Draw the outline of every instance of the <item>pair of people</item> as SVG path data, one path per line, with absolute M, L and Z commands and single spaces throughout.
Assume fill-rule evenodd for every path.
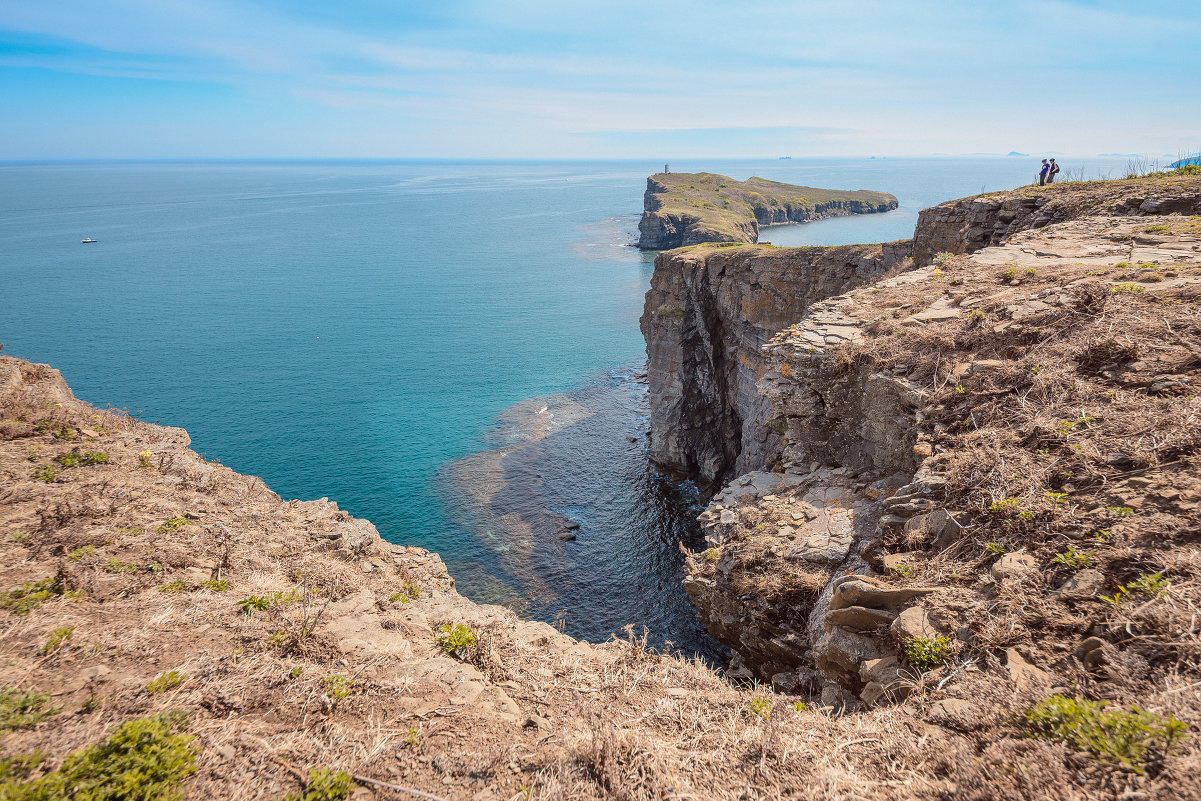
M 1055 176 L 1060 170 L 1054 158 L 1049 160 L 1043 159 L 1039 177 L 1039 186 L 1053 183 Z

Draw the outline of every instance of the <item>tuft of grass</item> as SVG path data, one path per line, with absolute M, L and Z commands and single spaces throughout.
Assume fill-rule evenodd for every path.
M 335 771 L 330 768 L 321 768 L 311 772 L 305 784 L 304 793 L 290 793 L 284 797 L 283 801 L 344 801 L 350 796 L 356 785 L 352 777 L 344 771 Z
M 892 567 L 891 572 L 898 577 L 905 579 L 912 579 L 916 573 L 915 569 L 910 565 L 902 563 L 898 563 Z
M 129 574 L 136 573 L 139 566 L 135 563 L 128 563 L 115 558 L 111 558 L 102 565 L 102 569 L 106 572 L 116 574 Z
M 950 639 L 944 636 L 926 637 L 911 637 L 904 643 L 903 650 L 909 663 L 920 670 L 925 671 L 945 662 L 949 655 Z
M 40 654 L 45 655 L 58 651 L 72 637 L 75 627 L 73 626 L 65 626 L 53 629 L 47 641 L 40 650 Z
M 153 454 L 152 450 L 146 449 L 139 452 L 139 464 L 137 469 L 149 470 L 153 468 L 151 461 Z
M 161 585 L 157 588 L 159 592 L 170 594 L 175 594 L 183 592 L 186 586 L 182 579 L 176 579 L 172 581 Z
M 1110 294 L 1138 294 L 1146 291 L 1145 287 L 1133 282 L 1120 282 L 1111 286 L 1109 290 Z
M 704 557 L 706 561 L 712 563 L 718 561 L 721 555 L 719 550 L 715 548 L 709 548 L 704 553 Z
M 765 720 L 771 718 L 772 705 L 768 700 L 760 698 L 752 698 L 747 704 L 745 708 L 748 715 Z
M 41 465 L 34 469 L 33 475 L 35 479 L 47 483 L 53 483 L 58 476 L 58 472 L 50 465 Z
M 210 580 L 202 582 L 201 586 L 213 592 L 217 592 L 219 593 L 227 591 L 230 587 L 230 582 L 225 579 L 218 579 L 216 580 Z
M 50 695 L 28 691 L 23 691 L 11 686 L 0 687 L 0 733 L 36 725 L 62 712 L 62 707 L 45 707 Z M 6 797 L 0 792 L 0 798 Z
M 31 535 L 28 531 L 18 530 L 20 531 L 15 531 L 10 534 L 11 539 L 19 544 L 26 544 L 31 540 Z
M 438 646 L 444 651 L 451 654 L 455 654 L 473 646 L 477 645 L 477 637 L 470 627 L 460 623 L 453 626 L 449 623 L 440 625 L 436 639 Z
M 1166 757 L 1185 735 L 1187 725 L 1170 715 L 1166 719 L 1131 706 L 1129 710 L 1112 709 L 1108 703 L 1055 695 L 1041 701 L 1024 712 L 1020 721 L 1033 737 L 1061 741 L 1077 750 L 1089 752 L 1096 760 L 1113 764 L 1142 775 L 1151 759 Z
M 0 798 L 11 801 L 177 801 L 184 796 L 179 784 L 195 771 L 195 753 L 191 745 L 194 737 L 181 731 L 187 726 L 187 715 L 177 711 L 150 717 L 129 720 L 112 729 L 107 741 L 81 749 L 69 755 L 60 768 L 33 781 L 23 781 L 40 760 L 37 754 L 17 757 L 26 761 L 15 769 L 11 759 L 0 774 Z
M 147 684 L 145 688 L 148 693 L 152 695 L 168 691 L 177 687 L 186 680 L 186 676 L 175 670 L 171 670 L 160 674 L 154 679 Z
M 1151 574 L 1143 574 L 1128 585 L 1129 589 L 1143 594 L 1152 598 L 1162 598 L 1170 587 L 1171 583 L 1165 579 L 1163 571 Z

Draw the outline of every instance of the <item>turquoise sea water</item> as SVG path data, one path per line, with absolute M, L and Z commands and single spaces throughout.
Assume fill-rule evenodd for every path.
M 569 632 L 599 640 L 626 623 L 649 625 L 659 640 L 708 649 L 678 586 L 678 541 L 695 543 L 693 496 L 665 481 L 644 461 L 642 386 L 633 378 L 645 354 L 637 322 L 652 269 L 651 257 L 632 248 L 645 180 L 662 162 L 585 163 L 313 162 L 0 164 L 0 338 L 6 353 L 59 367 L 79 397 L 189 430 L 196 450 L 241 472 L 262 476 L 283 497 L 329 497 L 357 516 L 369 518 L 389 540 L 428 547 L 442 553 L 467 596 L 512 604 L 531 616 L 561 621 Z M 702 170 L 828 187 L 881 189 L 898 195 L 902 207 L 891 214 L 769 229 L 764 238 L 779 244 L 834 244 L 907 238 L 920 208 L 954 197 L 1028 182 L 1038 160 L 1012 159 L 673 162 L 674 171 Z M 555 534 L 560 518 L 580 523 L 577 541 L 564 543 Z M 1097 163 L 1090 170 L 1118 174 L 1121 165 Z

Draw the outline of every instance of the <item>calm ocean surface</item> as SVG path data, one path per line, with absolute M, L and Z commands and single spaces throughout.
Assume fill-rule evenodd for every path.
M 354 515 L 371 519 L 388 540 L 438 550 L 469 597 L 512 605 L 526 615 L 560 622 L 568 632 L 598 641 L 627 623 L 650 626 L 654 639 L 712 654 L 679 586 L 679 542 L 696 543 L 694 496 L 662 479 L 644 460 L 643 386 L 633 377 L 645 356 L 638 323 L 653 258 L 632 248 L 646 177 L 663 166 L 649 161 L 529 163 L 372 162 L 0 164 L 0 338 L 6 353 L 59 367 L 79 398 L 189 430 L 195 450 L 238 471 L 261 476 L 285 498 L 330 497 Z M 800 160 L 672 162 L 673 171 L 707 171 L 824 187 L 882 189 L 898 196 L 902 207 L 894 213 L 769 229 L 763 237 L 778 245 L 871 242 L 910 237 L 919 209 L 951 198 L 1031 182 L 1038 159 Z M 1088 176 L 1123 173 L 1124 162 L 1087 162 Z M 580 524 L 577 541 L 562 543 L 555 532 L 567 518 Z

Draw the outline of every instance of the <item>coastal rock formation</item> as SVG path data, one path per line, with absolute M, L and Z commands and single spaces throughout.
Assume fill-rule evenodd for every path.
M 647 342 L 650 403 L 651 458 L 661 465 L 708 482 L 766 466 L 779 454 L 782 429 L 770 425 L 771 407 L 756 386 L 767 365 L 759 348 L 782 328 L 796 321 L 817 301 L 879 279 L 901 265 L 910 250 L 908 241 L 880 245 L 821 248 L 723 247 L 705 246 L 658 255 L 640 326 Z M 840 329 L 833 325 L 824 334 L 832 342 L 840 338 Z
M 972 700 L 985 698 L 1005 716 L 1058 692 L 1085 674 L 1097 696 L 1201 723 L 1201 705 L 1172 699 L 1198 676 L 1201 641 L 1173 597 L 1201 600 L 1201 556 L 1194 544 L 1201 495 L 1201 401 L 1194 391 L 1201 381 L 1201 220 L 1164 215 L 1153 220 L 1095 215 L 1009 236 L 1006 243 L 922 267 L 817 304 L 762 348 L 769 367 L 758 383 L 786 437 L 779 471 L 740 475 L 715 496 L 700 519 L 712 547 L 692 558 L 685 584 L 710 632 L 739 653 L 730 668 L 786 689 L 853 706 L 876 705 L 949 688 L 952 697 L 931 708 L 930 721 L 962 731 L 996 725 Z M 1188 190 L 1201 203 L 1201 181 Z
M 927 265 L 938 252 L 962 254 L 1005 242 L 1014 233 L 1089 216 L 1103 215 L 1132 216 L 1178 214 L 1189 215 L 1201 214 L 1201 200 L 1195 190 L 1196 179 L 1164 177 L 1104 181 L 1072 182 L 1046 187 L 1031 186 L 1009 192 L 989 193 L 946 202 L 920 211 L 914 235 L 914 258 L 917 265 Z
M 644 212 L 639 224 L 639 248 L 660 250 L 708 242 L 737 242 L 751 244 L 758 242 L 759 226 L 805 222 L 845 215 L 884 212 L 897 208 L 897 198 L 886 193 L 863 190 L 849 191 L 819 189 L 785 184 L 754 177 L 742 182 L 720 175 L 708 173 L 661 173 L 649 177 L 644 198 Z

